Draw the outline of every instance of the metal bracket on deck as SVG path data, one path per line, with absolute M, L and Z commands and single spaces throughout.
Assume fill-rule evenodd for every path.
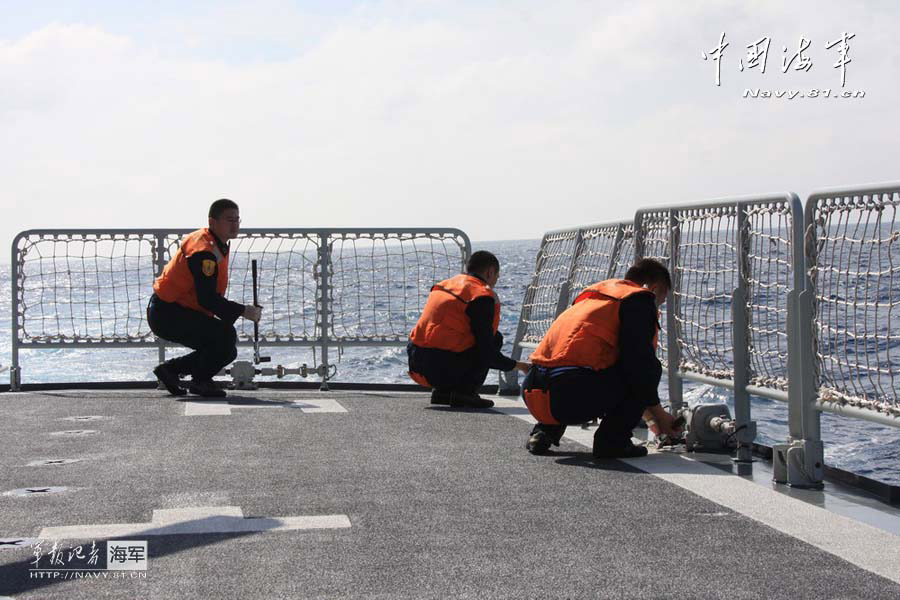
M 777 483 L 782 483 L 794 487 L 806 489 L 823 489 L 824 465 L 821 459 L 823 455 L 823 441 L 795 440 L 785 444 L 778 444 L 773 447 L 773 480 Z
M 270 376 L 276 376 L 279 380 L 289 375 L 297 375 L 305 378 L 312 374 L 319 375 L 324 381 L 334 376 L 336 371 L 336 366 L 321 364 L 311 370 L 305 363 L 293 369 L 279 364 L 275 368 L 270 367 L 258 368 L 249 361 L 235 361 L 230 368 L 224 370 L 224 374 L 232 376 L 231 388 L 239 390 L 256 390 L 260 386 L 254 381 L 255 375 Z
M 10 391 L 16 392 L 21 390 L 21 366 L 15 366 L 10 368 Z
M 751 451 L 753 441 L 756 435 L 756 424 L 753 420 L 742 426 L 738 426 L 737 421 L 731 417 L 728 406 L 724 404 L 698 404 L 675 412 L 676 416 L 684 417 L 686 425 L 683 439 L 671 440 L 663 439 L 663 445 L 669 445 L 683 441 L 689 452 L 723 452 L 730 453 L 737 450 L 734 460 L 738 462 L 752 462 Z
M 521 390 L 518 380 L 518 371 L 515 369 L 507 372 L 499 371 L 499 376 L 498 395 L 503 396 L 517 396 L 520 394 Z

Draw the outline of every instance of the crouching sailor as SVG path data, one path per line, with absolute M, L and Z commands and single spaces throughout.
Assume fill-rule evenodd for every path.
M 647 454 L 647 448 L 631 443 L 632 432 L 643 415 L 655 433 L 676 434 L 674 417 L 661 408 L 657 388 L 663 370 L 656 354 L 658 334 L 658 308 L 664 303 L 671 284 L 669 272 L 660 262 L 644 258 L 629 269 L 624 279 L 602 281 L 586 288 L 552 324 L 531 357 L 532 366 L 523 385 L 523 396 L 530 412 L 537 422 L 525 446 L 532 454 L 544 454 L 552 445 L 558 445 L 567 425 L 583 423 L 598 417 L 602 419 L 593 439 L 593 457 L 598 458 L 640 457 Z
M 154 292 L 148 305 L 147 316 L 150 328 L 158 337 L 194 349 L 191 353 L 166 361 L 152 371 L 172 395 L 184 395 L 185 391 L 180 384 L 180 375 L 191 374 L 192 380 L 188 389 L 191 393 L 206 397 L 223 397 L 226 393 L 212 382 L 212 377 L 236 357 L 236 332 L 233 324 L 239 316 L 258 322 L 262 308 L 229 301 L 224 296 L 228 281 L 229 240 L 237 238 L 240 222 L 238 204 L 226 198 L 212 202 L 209 211 L 208 226 L 185 236 L 176 252 L 154 283 Z
M 407 349 L 409 360 L 409 376 L 423 386 L 432 388 L 431 403 L 462 407 L 487 408 L 493 406 L 493 402 L 479 396 L 476 391 L 484 382 L 490 369 L 527 371 L 529 365 L 509 359 L 501 353 L 503 338 L 498 329 L 500 318 L 500 303 L 493 289 L 499 277 L 500 264 L 495 255 L 485 250 L 473 253 L 467 264 L 467 272 L 440 282 L 433 286 L 421 316 L 411 333 Z

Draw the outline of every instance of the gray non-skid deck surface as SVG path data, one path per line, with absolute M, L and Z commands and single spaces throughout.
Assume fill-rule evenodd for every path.
M 46 526 L 149 522 L 153 509 L 237 505 L 247 517 L 347 514 L 353 526 L 347 529 L 149 537 L 150 561 L 146 580 L 29 581 L 30 549 L 0 551 L 0 593 L 19 598 L 203 598 L 392 597 L 548 598 L 898 598 L 900 586 L 685 490 L 614 460 L 595 466 L 584 447 L 566 441 L 556 457 L 533 457 L 522 449 L 529 427 L 524 421 L 490 411 L 453 411 L 429 406 L 425 394 L 341 392 L 262 392 L 239 395 L 274 402 L 321 397 L 337 400 L 349 412 L 312 414 L 286 408 L 234 408 L 228 416 L 184 416 L 184 404 L 156 392 L 52 392 L 0 395 L 0 432 L 3 442 L 3 490 L 40 485 L 78 488 L 57 495 L 26 498 L 0 496 L 0 538 L 16 535 L 35 537 Z M 41 458 L 81 458 L 82 462 L 56 467 L 25 467 Z M 54 437 L 50 432 L 81 428 L 101 431 L 89 437 Z M 58 419 L 79 415 L 106 415 L 111 420 L 79 423 Z

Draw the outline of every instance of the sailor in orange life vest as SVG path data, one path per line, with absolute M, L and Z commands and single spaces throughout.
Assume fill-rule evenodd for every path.
M 624 279 L 602 281 L 586 288 L 552 324 L 531 356 L 532 367 L 523 384 L 523 396 L 530 412 L 538 420 L 525 446 L 532 454 L 545 454 L 553 444 L 558 446 L 567 425 L 583 423 L 598 417 L 602 419 L 593 439 L 593 457 L 598 458 L 621 458 L 646 456 L 647 448 L 631 443 L 632 432 L 643 416 L 654 433 L 675 434 L 681 429 L 674 427 L 674 417 L 661 408 L 657 388 L 663 370 L 655 352 L 658 336 L 658 307 L 664 303 L 671 284 L 669 272 L 660 262 L 644 258 L 629 269 Z
M 228 280 L 229 241 L 238 236 L 240 221 L 238 204 L 226 198 L 212 202 L 209 211 L 208 227 L 192 232 L 183 238 L 177 251 L 154 283 L 154 292 L 146 309 L 150 329 L 160 338 L 192 348 L 194 352 L 166 361 L 152 371 L 172 395 L 185 395 L 180 380 L 180 375 L 191 374 L 192 380 L 188 389 L 191 393 L 206 397 L 223 397 L 226 393 L 212 382 L 212 377 L 236 357 L 236 332 L 233 324 L 239 316 L 258 322 L 262 308 L 229 301 L 224 296 Z
M 499 278 L 500 265 L 495 255 L 486 251 L 478 251 L 471 256 L 467 264 L 467 272 L 440 282 L 432 287 L 421 316 L 411 333 L 407 348 L 409 360 L 409 376 L 420 385 L 432 388 L 431 403 L 460 407 L 487 408 L 493 406 L 493 402 L 480 397 L 477 392 L 491 368 L 507 371 L 514 369 L 527 373 L 528 365 L 508 358 L 501 353 L 503 338 L 498 329 L 500 318 L 500 302 L 493 289 Z

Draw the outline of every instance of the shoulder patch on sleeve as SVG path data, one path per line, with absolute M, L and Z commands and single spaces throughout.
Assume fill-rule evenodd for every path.
M 208 277 L 212 276 L 215 272 L 216 268 L 216 261 L 209 259 L 204 259 L 202 262 L 202 271 L 204 275 Z

